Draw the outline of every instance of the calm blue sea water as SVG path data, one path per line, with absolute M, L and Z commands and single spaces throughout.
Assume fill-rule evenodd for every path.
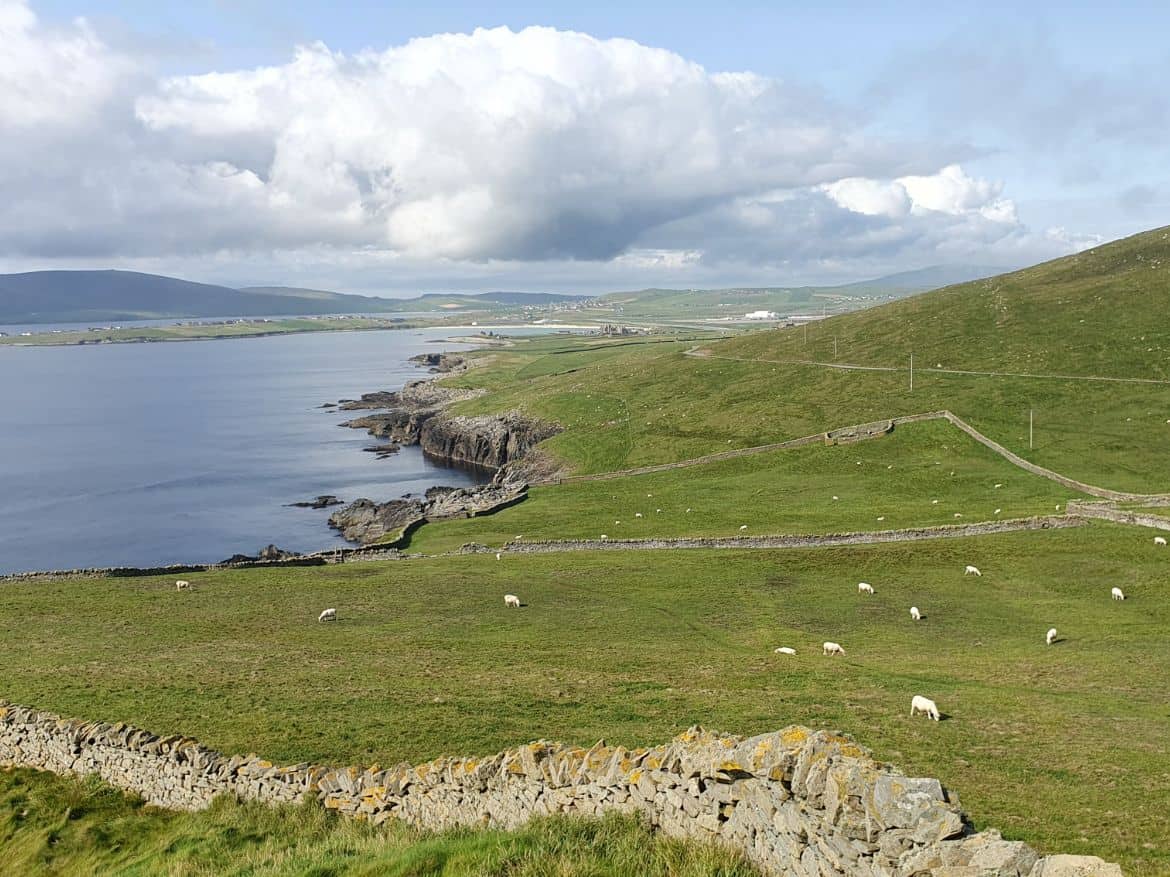
M 270 542 L 301 552 L 345 544 L 325 524 L 330 511 L 288 508 L 285 504 L 330 492 L 348 501 L 362 496 L 384 501 L 437 484 L 464 485 L 474 480 L 465 472 L 432 464 L 415 447 L 383 460 L 361 450 L 376 441 L 361 431 L 337 427 L 350 413 L 319 409 L 319 404 L 379 389 L 397 389 L 407 380 L 427 374 L 406 360 L 420 352 L 460 349 L 458 345 L 432 342 L 450 336 L 451 329 L 306 334 L 287 337 L 85 347 L 0 348 L 0 573 L 40 569 L 217 561 L 237 552 L 253 553 Z

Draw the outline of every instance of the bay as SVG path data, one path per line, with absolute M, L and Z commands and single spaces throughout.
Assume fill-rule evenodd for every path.
M 464 348 L 444 341 L 453 331 L 447 329 L 321 333 L 262 338 L 78 347 L 0 348 L 0 573 L 46 569 L 212 562 L 237 553 L 253 554 L 267 543 L 305 552 L 347 544 L 325 524 L 330 511 L 287 507 L 291 503 L 333 493 L 348 502 L 361 496 L 381 501 L 442 484 L 461 486 L 481 479 L 467 472 L 435 464 L 411 446 L 383 460 L 361 450 L 377 442 L 363 432 L 337 426 L 352 413 L 320 408 L 320 404 L 380 389 L 393 389 L 427 373 L 407 360 L 418 353 Z

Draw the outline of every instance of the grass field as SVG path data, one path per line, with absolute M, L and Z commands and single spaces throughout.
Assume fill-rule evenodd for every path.
M 579 342 L 518 346 L 454 380 L 455 385 L 484 387 L 490 392 L 455 409 L 467 414 L 516 409 L 563 424 L 568 429 L 541 445 L 578 473 L 592 473 L 683 460 L 723 450 L 786 440 L 841 426 L 946 408 L 1030 461 L 1096 485 L 1139 492 L 1170 492 L 1170 385 L 1110 383 L 916 372 L 914 389 L 910 392 L 906 373 L 849 371 L 810 365 L 721 359 L 722 355 L 755 355 L 755 349 L 741 346 L 783 333 L 766 332 L 702 344 L 716 356 L 705 358 L 684 355 L 696 342 L 629 343 L 597 353 L 584 353 Z M 1033 448 L 1029 447 L 1029 410 L 1034 411 Z
M 350 820 L 342 820 L 315 805 L 273 809 L 221 800 L 203 814 L 181 814 L 147 808 L 107 786 L 26 771 L 0 772 L 0 846 L 4 854 L 0 871 L 6 874 L 90 877 L 98 873 L 127 877 L 218 875 L 287 875 L 393 877 L 533 877 L 556 874 L 565 877 L 753 877 L 757 872 L 725 849 L 675 841 L 651 834 L 633 819 L 610 817 L 600 821 L 541 819 L 515 832 L 467 831 L 427 836 L 395 823 L 376 828 Z
M 255 751 L 281 761 L 392 762 L 459 753 L 486 753 L 539 736 L 586 744 L 601 738 L 628 745 L 661 742 L 694 722 L 745 735 L 796 723 L 842 729 L 912 774 L 937 776 L 960 793 L 973 819 L 1051 851 L 1091 853 L 1122 862 L 1129 874 L 1152 875 L 1170 871 L 1168 746 L 1170 686 L 1170 602 L 1163 599 L 1167 556 L 1139 529 L 1095 525 L 1088 528 L 931 542 L 814 550 L 585 553 L 514 557 L 466 556 L 321 568 L 213 572 L 194 576 L 194 590 L 177 594 L 170 579 L 60 581 L 0 584 L 0 653 L 4 697 L 73 716 L 124 721 L 165 732 L 182 731 L 226 752 Z M 911 695 L 934 696 L 949 720 L 937 724 L 907 717 Z M 843 643 L 848 657 L 828 660 L 818 654 L 825 638 Z M 339 608 L 336 626 L 314 622 L 325 605 Z M 502 593 L 519 593 L 527 608 L 505 611 Z M 1044 630 L 1058 627 L 1063 641 L 1046 648 Z M 874 598 L 856 594 L 861 578 L 875 585 Z M 792 660 L 771 653 L 780 644 L 799 649 Z M 1113 584 L 1127 591 L 1123 604 L 1108 599 Z M 962 575 L 967 562 L 981 566 L 983 578 Z M 925 620 L 911 623 L 909 605 L 920 606 Z
M 627 538 L 857 532 L 962 523 L 1052 513 L 1077 495 L 1053 482 L 1023 472 L 943 421 L 903 425 L 887 436 L 850 445 L 812 445 L 638 476 L 533 488 L 525 502 L 489 516 L 430 523 L 411 535 L 407 550 L 428 553 L 450 551 L 469 541 L 496 546 L 522 535 L 526 540 L 568 538 Z

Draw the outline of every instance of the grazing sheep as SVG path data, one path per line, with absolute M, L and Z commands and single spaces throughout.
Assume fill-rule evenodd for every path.
M 833 501 L 838 501 L 839 499 L 840 498 L 836 495 L 833 495 L 832 498 Z
M 910 615 L 914 621 L 919 621 L 921 618 L 921 614 L 917 606 L 912 606 L 910 609 Z
M 876 520 L 880 522 L 885 520 L 885 516 L 878 516 Z
M 873 595 L 874 591 L 873 587 L 869 583 L 863 582 L 858 582 L 858 592 Z
M 749 526 L 745 525 L 741 525 L 739 528 L 740 531 L 747 530 Z
M 934 499 L 931 501 L 932 505 L 937 505 L 939 502 L 939 500 L 935 499 Z
M 501 560 L 502 556 L 500 552 L 497 552 L 495 555 L 496 560 L 499 561 Z
M 601 540 L 607 540 L 608 538 L 609 537 L 605 534 L 601 534 L 600 537 Z
M 962 514 L 957 512 L 952 516 L 955 518 L 961 518 L 962 516 Z
M 335 608 L 328 608 L 320 613 L 318 620 L 319 622 L 332 621 L 337 621 L 337 613 Z
M 936 703 L 932 700 L 923 696 L 916 695 L 912 698 L 912 702 L 910 714 L 912 718 L 917 713 L 921 713 L 936 721 L 940 721 L 940 715 Z
M 774 654 L 794 655 L 796 654 L 796 650 L 790 647 L 779 647 L 774 650 Z
M 1002 510 L 1001 508 L 997 508 L 994 510 L 994 514 L 997 515 L 1001 514 Z
M 643 516 L 643 514 L 639 512 L 635 514 L 635 518 L 642 518 Z
M 190 588 L 190 582 L 185 580 L 177 580 L 175 583 L 177 591 L 186 590 Z
M 504 597 L 505 607 L 521 608 L 521 603 L 519 597 L 512 594 L 506 594 Z
M 999 489 L 1003 487 L 1002 483 L 996 483 L 994 486 L 995 489 Z
M 1111 590 L 1112 599 L 1117 600 L 1124 600 L 1125 596 L 1122 590 L 1118 587 L 1113 587 Z
M 845 652 L 843 648 L 840 644 L 829 641 L 823 642 L 823 655 L 837 655 L 844 656 Z
M 1167 540 L 1163 537 L 1157 536 L 1152 540 L 1156 546 L 1167 546 Z
M 656 513 L 661 513 L 662 511 L 662 509 L 660 508 L 656 508 Z
M 1046 644 L 1049 645 L 1053 644 L 1056 639 L 1057 633 L 1057 628 L 1052 628 L 1047 631 L 1046 638 Z
M 687 508 L 686 511 L 686 513 L 690 514 L 692 510 L 691 508 Z
M 965 566 L 965 574 L 973 574 L 977 576 L 981 577 L 981 572 L 976 566 L 970 565 Z

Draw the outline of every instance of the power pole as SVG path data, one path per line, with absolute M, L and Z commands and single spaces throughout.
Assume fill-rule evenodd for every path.
M 807 344 L 807 322 L 803 324 L 803 341 L 806 346 Z
M 1029 449 L 1032 450 L 1033 448 L 1033 428 L 1034 414 L 1033 409 L 1029 409 Z
M 838 350 L 837 337 L 835 336 L 833 337 L 834 351 L 834 359 L 836 359 L 838 354 Z
M 911 353 L 910 356 L 909 384 L 909 388 L 912 393 L 913 390 L 914 373 L 913 358 L 913 353 Z

